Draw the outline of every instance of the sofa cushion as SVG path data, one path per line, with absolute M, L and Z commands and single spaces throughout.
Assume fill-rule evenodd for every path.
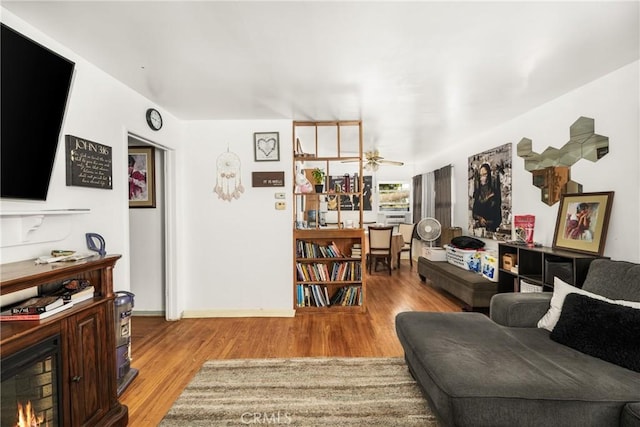
M 596 259 L 590 263 L 588 274 L 583 284 L 582 288 L 587 291 L 600 295 L 613 300 L 623 300 L 640 302 L 640 264 L 623 261 L 614 261 L 606 259 Z
M 635 371 L 640 373 L 640 310 L 609 303 L 574 293 L 568 295 L 565 299 L 560 317 L 549 337 L 555 341 L 587 354 Z
M 640 302 L 627 301 L 621 300 L 611 300 L 603 296 L 589 292 L 583 289 L 578 288 L 566 283 L 557 277 L 554 277 L 554 288 L 553 295 L 550 302 L 550 306 L 547 312 L 539 321 L 537 327 L 546 329 L 547 331 L 552 331 L 560 317 L 564 301 L 568 294 L 573 293 L 589 296 L 589 297 L 617 304 L 635 308 L 640 308 Z
M 640 374 L 579 352 L 549 339 L 549 331 L 537 328 L 511 328 L 499 326 L 480 313 L 440 313 L 407 312 L 396 315 L 396 333 L 404 349 L 408 365 L 430 401 L 431 406 L 445 425 L 474 426 L 500 426 L 567 425 L 594 426 L 611 425 L 611 420 L 618 420 L 627 401 L 637 401 L 640 394 Z

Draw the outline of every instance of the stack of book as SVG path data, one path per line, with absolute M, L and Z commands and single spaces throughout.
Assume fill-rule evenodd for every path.
M 94 297 L 95 289 L 88 280 L 80 279 L 71 279 L 63 281 L 61 288 L 48 295 L 62 298 L 64 302 L 72 302 L 76 303 L 90 299 Z
M 360 259 L 362 254 L 361 250 L 361 244 L 357 243 L 355 244 L 353 244 L 351 251 L 351 257 Z
M 80 279 L 73 279 L 64 281 L 59 289 L 46 295 L 34 297 L 16 304 L 4 309 L 0 313 L 0 321 L 41 320 L 72 307 L 76 303 L 94 298 L 95 289 L 88 280 Z
M 8 309 L 0 312 L 0 321 L 29 320 L 40 320 L 46 318 L 69 308 L 73 305 L 71 304 L 65 304 L 62 298 L 53 296 L 42 296 L 31 298 L 15 305 Z

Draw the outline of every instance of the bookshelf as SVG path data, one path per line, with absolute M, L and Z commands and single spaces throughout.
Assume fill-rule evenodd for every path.
M 293 121 L 293 144 L 294 150 L 293 173 L 296 178 L 303 174 L 313 184 L 312 169 L 321 168 L 326 174 L 322 191 L 302 187 L 294 182 L 293 193 L 293 254 L 294 258 L 293 277 L 293 306 L 297 313 L 309 313 L 333 311 L 361 313 L 366 311 L 366 288 L 364 256 L 361 252 L 364 247 L 363 204 L 362 121 Z

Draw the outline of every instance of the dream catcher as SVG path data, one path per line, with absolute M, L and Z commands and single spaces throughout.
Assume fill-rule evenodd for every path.
M 240 163 L 240 158 L 235 154 L 231 152 L 227 149 L 227 151 L 219 156 L 216 163 L 217 168 L 216 181 L 216 185 L 214 191 L 220 199 L 225 200 L 230 202 L 233 199 L 238 199 L 244 191 L 244 188 L 241 182 Z

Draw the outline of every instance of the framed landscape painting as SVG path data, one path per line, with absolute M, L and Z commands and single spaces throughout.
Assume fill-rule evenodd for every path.
M 553 249 L 565 249 L 599 256 L 603 255 L 614 192 L 596 192 L 590 193 L 562 194 L 561 196 L 553 242 Z

